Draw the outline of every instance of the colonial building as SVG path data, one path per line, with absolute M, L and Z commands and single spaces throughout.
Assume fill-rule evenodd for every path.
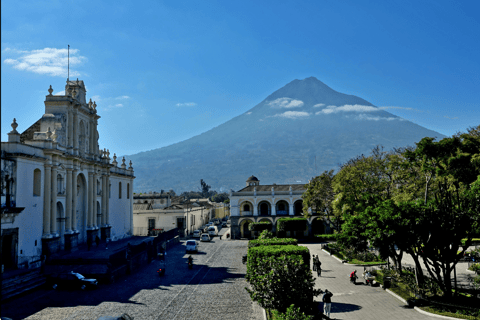
M 302 195 L 305 191 L 304 184 L 279 185 L 275 184 L 269 185 L 260 185 L 260 181 L 253 175 L 246 180 L 246 187 L 236 192 L 230 192 L 231 230 L 232 238 L 249 238 L 251 234 L 247 226 L 252 222 L 269 221 L 273 224 L 273 231 L 276 231 L 276 223 L 279 218 L 286 217 L 303 217 L 303 206 Z M 313 214 L 308 220 L 308 230 L 304 230 L 306 235 L 311 233 L 312 224 L 317 215 Z
M 202 202 L 194 199 L 182 201 L 182 203 L 171 203 L 167 206 L 161 207 L 155 205 L 155 201 L 159 201 L 161 193 L 148 193 L 150 194 L 135 195 L 135 202 L 133 206 L 133 211 L 134 235 L 143 236 L 152 236 L 162 231 L 167 231 L 173 228 L 178 228 L 181 235 L 187 235 L 209 222 L 213 214 L 213 205 L 208 202 Z M 165 200 L 170 199 L 170 197 L 163 199 Z
M 36 122 L 21 134 L 16 129 L 18 125 L 14 118 L 7 142 L 1 142 L 1 199 L 2 213 L 1 238 L 2 262 L 6 268 L 27 267 L 39 259 L 42 254 L 48 255 L 63 250 L 75 250 L 78 245 L 98 238 L 114 240 L 130 236 L 133 232 L 133 188 L 134 174 L 131 161 L 127 168 L 124 157 L 119 166 L 115 154 L 111 163 L 109 150 L 100 148 L 97 127 L 99 116 L 96 109 L 97 105 L 91 99 L 87 103 L 85 84 L 78 80 L 66 82 L 65 95 L 53 95 L 51 85 L 45 100 L 45 114 Z

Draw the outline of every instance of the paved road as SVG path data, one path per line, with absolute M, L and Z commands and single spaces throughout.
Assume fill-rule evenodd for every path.
M 261 309 L 252 302 L 245 289 L 246 283 L 244 279 L 246 268 L 241 262 L 241 256 L 247 251 L 247 241 L 223 241 L 216 236 L 212 242 L 200 244 L 200 254 L 194 254 L 194 267 L 191 271 L 187 268 L 184 242 L 168 251 L 166 275 L 160 278 L 156 273 L 157 261 L 153 262 L 134 274 L 125 277 L 113 284 L 100 286 L 95 290 L 87 291 L 41 289 L 1 305 L 2 316 L 18 319 L 97 319 L 102 316 L 119 316 L 124 312 L 138 320 L 161 319 L 171 320 L 176 319 L 220 319 L 224 320 L 235 319 L 258 320 L 262 319 Z
M 331 318 L 346 320 L 349 319 L 399 320 L 412 319 L 436 319 L 430 316 L 422 314 L 412 309 L 405 308 L 404 303 L 391 295 L 379 287 L 372 287 L 361 284 L 353 285 L 349 280 L 349 274 L 353 271 L 355 267 L 342 264 L 320 249 L 320 244 L 305 244 L 309 249 L 311 254 L 318 254 L 319 258 L 322 263 L 322 275 L 316 279 L 316 287 L 323 290 L 327 289 L 333 293 L 332 302 Z M 361 274 L 364 270 L 357 266 L 357 273 Z M 321 295 L 314 300 L 321 301 Z

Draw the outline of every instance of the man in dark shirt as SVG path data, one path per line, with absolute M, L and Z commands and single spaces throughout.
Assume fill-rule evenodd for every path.
M 324 306 L 324 314 L 329 318 L 330 318 L 331 306 L 331 297 L 334 295 L 329 291 L 327 290 L 326 289 L 322 299 Z

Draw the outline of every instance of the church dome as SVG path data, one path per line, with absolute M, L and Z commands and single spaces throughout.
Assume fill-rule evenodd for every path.
M 246 180 L 247 182 L 252 181 L 259 181 L 256 177 L 252 175 L 253 176 L 251 176 Z

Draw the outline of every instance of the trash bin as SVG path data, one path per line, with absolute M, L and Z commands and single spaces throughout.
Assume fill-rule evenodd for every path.
M 390 277 L 385 277 L 384 280 L 384 286 L 385 290 L 386 288 L 390 288 L 391 286 L 392 278 Z

